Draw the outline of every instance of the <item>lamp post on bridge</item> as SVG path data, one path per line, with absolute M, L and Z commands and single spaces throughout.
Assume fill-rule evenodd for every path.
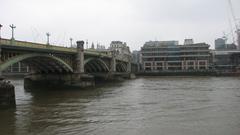
M 47 37 L 47 45 L 49 45 L 49 41 L 50 33 L 48 32 L 46 33 Z
M 73 38 L 70 38 L 70 47 L 72 48 L 73 47 L 72 44 Z
M 10 39 L 14 40 L 14 29 L 17 27 L 12 24 L 8 26 L 10 26 L 11 27 L 12 31 L 12 38 Z
M 2 51 L 1 44 L 1 29 L 3 26 L 4 25 L 0 24 L 0 65 L 2 62 L 1 57 L 2 59 L 1 52 Z M 0 70 L 0 80 L 1 78 L 2 72 Z
M 4 25 L 0 24 L 0 40 L 1 38 L 1 29 L 3 26 Z
M 88 38 L 86 41 L 86 49 L 88 49 Z

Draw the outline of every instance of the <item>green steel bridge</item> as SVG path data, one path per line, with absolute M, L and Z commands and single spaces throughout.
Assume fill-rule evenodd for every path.
M 103 52 L 92 49 L 85 49 L 84 51 L 82 46 L 82 54 L 84 55 L 79 54 L 78 48 L 72 48 L 46 44 L 37 43 L 22 41 L 7 39 L 0 39 L 0 72 L 4 71 L 11 65 L 18 62 L 22 62 L 30 67 L 31 73 L 38 73 L 42 74 L 51 73 L 75 73 L 82 72 L 91 74 L 100 73 L 128 73 L 132 71 L 134 66 L 131 62 L 131 57 L 126 57 L 118 56 L 115 52 L 111 51 L 107 51 Z

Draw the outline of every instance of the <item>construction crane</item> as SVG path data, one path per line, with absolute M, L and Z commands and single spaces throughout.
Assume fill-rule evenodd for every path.
M 237 43 L 239 51 L 240 49 L 240 25 L 239 27 L 240 24 L 237 23 L 239 23 L 238 20 L 235 15 L 232 2 L 233 1 L 229 0 L 228 1 L 230 8 L 232 16 L 236 31 L 237 39 Z M 235 44 L 235 41 L 234 42 Z

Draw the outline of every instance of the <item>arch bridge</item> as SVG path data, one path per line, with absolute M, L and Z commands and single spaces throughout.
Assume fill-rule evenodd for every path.
M 131 62 L 131 58 L 127 57 L 123 58 L 124 57 L 119 57 L 113 52 L 100 52 L 93 49 L 88 49 L 84 50 L 84 41 L 77 42 L 77 48 L 70 48 L 51 45 L 36 43 L 21 41 L 4 39 L 0 39 L 0 73 L 5 70 L 11 65 L 18 62 L 21 62 L 30 67 L 30 72 L 33 74 L 67 74 L 82 73 L 94 75 L 101 74 L 113 74 L 128 73 L 132 72 L 133 67 Z

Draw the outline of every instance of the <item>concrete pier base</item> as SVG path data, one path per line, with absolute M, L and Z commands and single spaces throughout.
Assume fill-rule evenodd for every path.
M 11 81 L 6 81 L 2 79 L 0 81 L 0 108 L 11 108 L 16 107 L 15 95 L 14 86 L 9 82 Z
M 131 73 L 108 73 L 110 74 L 102 73 L 96 73 L 92 75 L 96 78 L 95 79 L 96 83 L 113 82 L 124 81 L 126 79 L 134 79 L 136 78 L 135 74 Z
M 30 90 L 32 88 L 49 88 L 58 90 L 62 88 L 64 89 L 67 88 L 75 88 L 79 89 L 80 88 L 93 87 L 97 84 L 100 84 L 110 82 L 116 82 L 123 81 L 126 79 L 133 79 L 135 78 L 135 74 L 131 73 L 115 73 L 111 74 L 101 73 L 90 74 L 78 73 L 75 73 L 71 74 L 31 74 L 27 75 L 24 79 L 24 87 L 26 90 Z
M 32 75 L 27 75 L 24 79 L 24 87 L 25 89 L 38 88 L 58 88 L 56 89 L 65 88 L 83 88 L 96 86 L 95 85 L 94 77 L 86 74 L 65 74 L 61 75 L 57 74 L 30 74 Z

